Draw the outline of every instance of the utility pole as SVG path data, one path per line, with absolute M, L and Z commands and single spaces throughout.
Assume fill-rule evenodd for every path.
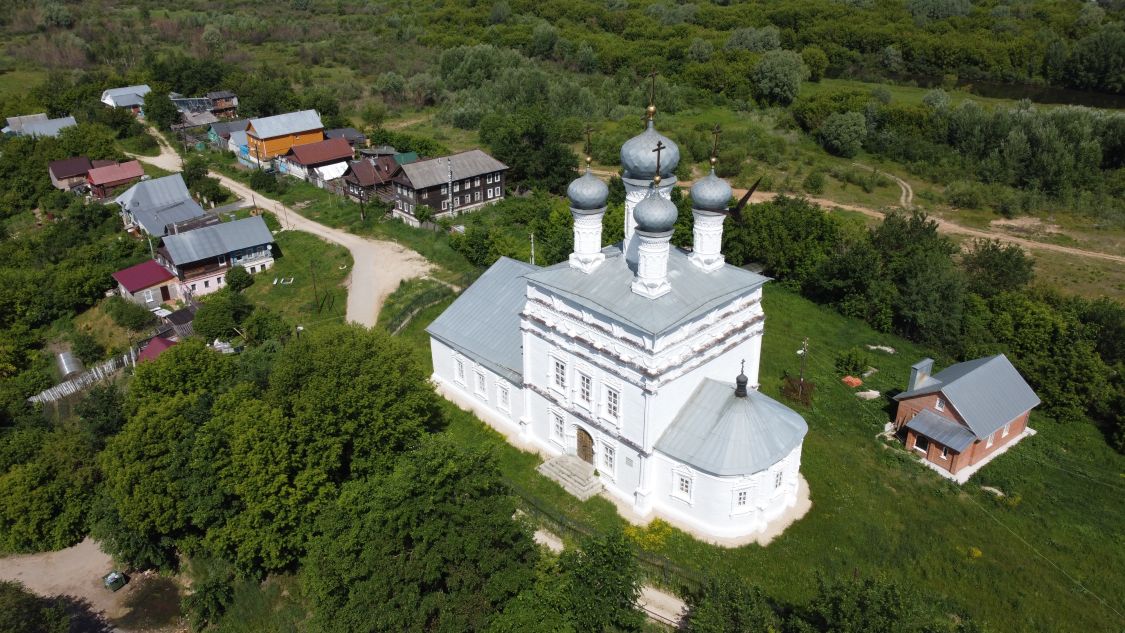
M 530 233 L 530 244 L 531 250 L 530 263 L 535 266 L 535 238 L 534 233 Z
M 451 217 L 455 217 L 456 215 L 453 202 L 453 171 L 451 158 L 447 158 L 448 174 L 448 179 L 447 198 L 449 210 Z
M 801 364 L 799 384 L 798 392 L 799 398 L 803 398 L 803 391 L 805 383 L 805 374 L 809 345 L 809 341 L 808 337 L 805 337 L 802 342 L 801 357 Z
M 310 262 L 310 271 L 312 279 L 314 294 L 314 302 L 316 305 L 316 310 L 319 315 L 320 312 L 320 304 L 319 295 L 317 287 L 316 277 L 315 272 L 315 268 L 312 262 Z

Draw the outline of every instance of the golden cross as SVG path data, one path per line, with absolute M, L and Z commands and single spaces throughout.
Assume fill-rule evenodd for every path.
M 660 179 L 661 153 L 662 151 L 667 148 L 659 139 L 655 147 L 652 151 L 656 153 L 657 157 L 656 162 L 656 171 L 655 180 L 658 184 Z

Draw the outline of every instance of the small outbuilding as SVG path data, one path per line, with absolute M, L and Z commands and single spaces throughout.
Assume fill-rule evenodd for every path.
M 142 165 L 136 160 L 120 163 L 116 163 L 108 166 L 91 168 L 87 173 L 86 179 L 90 189 L 90 194 L 97 198 L 102 199 L 112 196 L 139 181 L 145 176 Z
M 142 306 L 149 310 L 178 298 L 176 278 L 174 274 L 154 260 L 151 259 L 131 267 L 115 272 L 112 276 L 118 285 L 117 294 L 127 300 Z
M 61 190 L 71 190 L 86 184 L 86 176 L 93 166 L 88 157 L 81 156 L 53 161 L 48 164 L 49 175 L 53 186 Z

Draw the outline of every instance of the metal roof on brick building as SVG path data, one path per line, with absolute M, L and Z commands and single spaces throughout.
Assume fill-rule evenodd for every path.
M 945 446 L 959 453 L 963 452 L 978 439 L 971 430 L 956 422 L 935 413 L 928 409 L 923 409 L 905 424 L 906 427 L 925 437 Z

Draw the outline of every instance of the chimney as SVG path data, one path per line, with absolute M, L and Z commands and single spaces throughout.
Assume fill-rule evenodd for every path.
M 906 391 L 911 391 L 925 384 L 932 373 L 933 359 L 929 358 L 925 358 L 911 366 L 911 371 L 909 380 L 907 386 Z

